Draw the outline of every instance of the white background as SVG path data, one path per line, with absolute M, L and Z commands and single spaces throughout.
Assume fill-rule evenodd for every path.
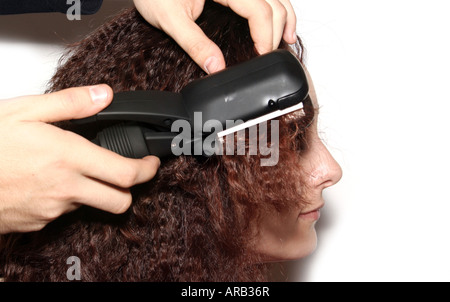
M 282 279 L 293 281 L 450 281 L 450 199 L 447 192 L 450 186 L 449 135 L 450 94 L 448 90 L 450 79 L 450 24 L 447 1 L 383 0 L 312 0 L 308 1 L 292 0 L 298 16 L 298 31 L 307 49 L 306 64 L 314 80 L 321 107 L 320 123 L 321 135 L 345 173 L 340 183 L 325 192 L 326 206 L 317 227 L 319 238 L 318 248 L 314 254 L 302 260 L 285 264 L 286 274 Z M 83 16 L 82 21 L 68 22 L 63 14 L 52 14 L 21 16 L 0 16 L 0 99 L 27 94 L 43 93 L 46 81 L 52 76 L 64 43 L 78 40 L 119 9 L 130 4 L 128 0 L 106 0 L 101 10 L 96 16 Z

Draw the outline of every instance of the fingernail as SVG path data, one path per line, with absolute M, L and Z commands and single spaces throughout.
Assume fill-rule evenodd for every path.
M 97 85 L 99 86 L 93 86 L 89 88 L 90 93 L 91 97 L 93 103 L 98 104 L 102 104 L 106 102 L 108 97 L 108 89 L 106 89 L 106 87 L 102 85 Z
M 214 73 L 214 72 L 218 71 L 219 64 L 219 60 L 216 57 L 212 56 L 213 57 L 209 57 L 205 62 L 205 66 L 204 64 L 205 70 L 206 70 L 208 74 Z

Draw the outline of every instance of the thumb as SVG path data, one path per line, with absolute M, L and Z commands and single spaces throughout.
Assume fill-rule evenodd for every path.
M 225 60 L 221 50 L 214 42 L 209 39 L 198 25 L 192 20 L 186 17 L 178 21 L 173 31 L 169 28 L 165 28 L 165 30 L 187 53 L 204 71 L 210 74 L 221 70 L 225 68 Z
M 65 89 L 57 92 L 42 95 L 30 96 L 21 98 L 17 104 L 21 107 L 19 111 L 23 120 L 46 122 L 47 123 L 75 119 L 79 119 L 94 115 L 102 110 L 111 103 L 113 96 L 113 90 L 107 85 L 103 84 L 99 85 Z

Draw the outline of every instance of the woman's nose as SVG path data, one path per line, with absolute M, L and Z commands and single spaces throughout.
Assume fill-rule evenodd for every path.
M 315 157 L 311 161 L 313 165 L 310 175 L 311 185 L 316 188 L 324 189 L 333 185 L 337 183 L 342 177 L 342 169 L 341 167 L 334 158 L 324 144 L 320 141 L 317 145 L 316 150 L 311 150 L 314 151 L 310 154 Z

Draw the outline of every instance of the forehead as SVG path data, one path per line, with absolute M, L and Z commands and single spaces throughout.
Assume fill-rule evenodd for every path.
M 304 70 L 306 74 L 309 86 L 309 95 L 311 99 L 314 109 L 316 109 L 316 111 L 319 107 L 316 93 L 312 78 L 309 72 L 305 66 L 303 66 Z

